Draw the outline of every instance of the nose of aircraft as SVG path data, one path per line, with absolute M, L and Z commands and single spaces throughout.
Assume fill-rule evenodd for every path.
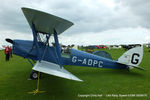
M 5 40 L 10 43 L 13 44 L 13 40 L 8 38 L 5 39 Z

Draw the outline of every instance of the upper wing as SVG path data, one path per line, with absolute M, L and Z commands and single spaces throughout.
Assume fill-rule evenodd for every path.
M 50 62 L 44 61 L 40 61 L 42 62 L 37 61 L 37 62 L 33 68 L 33 70 L 34 70 L 48 74 L 60 77 L 64 78 L 78 81 L 83 81 L 81 80 L 66 70 L 62 67 L 61 69 L 60 66 L 57 64 L 55 64 Z
M 55 29 L 58 35 L 65 31 L 66 30 L 73 25 L 73 23 L 69 21 L 59 17 L 43 12 L 28 8 L 22 8 L 22 10 L 31 28 L 32 28 L 32 24 L 34 24 L 37 32 L 39 32 L 47 34 L 52 34 L 54 30 Z

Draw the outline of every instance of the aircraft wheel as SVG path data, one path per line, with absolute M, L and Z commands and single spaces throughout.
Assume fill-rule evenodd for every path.
M 33 70 L 30 75 L 30 78 L 36 80 L 34 79 L 38 79 L 38 71 L 35 71 Z

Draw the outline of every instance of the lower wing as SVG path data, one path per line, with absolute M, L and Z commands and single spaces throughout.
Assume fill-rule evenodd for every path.
M 34 70 L 48 74 L 60 77 L 72 80 L 79 81 L 83 81 L 81 80 L 66 70 L 62 67 L 61 69 L 60 66 L 57 64 L 55 64 L 50 62 L 44 61 L 40 61 L 42 62 L 37 61 L 37 62 L 33 68 L 33 70 Z

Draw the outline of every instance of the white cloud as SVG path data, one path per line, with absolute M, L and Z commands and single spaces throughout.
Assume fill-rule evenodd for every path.
M 5 0 L 0 2 L 0 34 L 4 35 L 0 39 L 0 44 L 1 44 L 5 43 L 4 39 L 6 36 L 15 39 L 13 38 L 29 39 L 25 37 L 32 36 L 30 27 L 29 26 L 21 10 L 21 7 L 27 7 L 40 10 L 49 13 L 53 14 L 71 21 L 74 23 L 74 26 L 69 29 L 60 36 L 60 37 L 63 41 L 66 45 L 71 43 L 83 45 L 94 44 L 112 44 L 133 43 L 137 43 L 149 42 L 150 37 L 149 36 L 149 30 L 150 26 L 149 21 L 150 16 L 149 9 L 150 2 L 146 0 L 110 0 L 64 0 L 27 0 Z
M 137 28 L 126 28 L 114 29 L 106 31 L 94 33 L 90 32 L 92 33 L 82 34 L 78 35 L 74 34 L 72 36 L 62 35 L 59 36 L 60 42 L 64 44 L 68 44 L 72 45 L 70 44 L 83 45 L 89 45 L 89 43 L 92 45 L 99 45 L 103 44 L 107 45 L 124 44 L 139 44 L 148 43 L 150 38 L 149 34 L 150 32 L 150 30 L 145 28 L 139 27 L 135 27 Z
M 22 40 L 20 39 L 25 40 L 33 40 L 32 34 L 23 34 L 17 33 L 13 31 L 1 31 L 0 38 L 0 47 L 3 45 L 12 45 L 4 40 L 7 38 L 9 38 L 13 40 L 15 39 L 19 39 Z

